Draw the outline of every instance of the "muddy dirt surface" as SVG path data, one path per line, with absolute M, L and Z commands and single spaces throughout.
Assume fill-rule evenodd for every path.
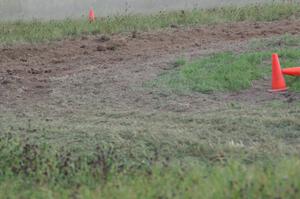
M 276 98 L 292 101 L 298 98 L 296 94 L 290 93 L 281 95 L 268 93 L 269 85 L 269 80 L 260 81 L 250 89 L 241 92 L 205 95 L 198 93 L 193 93 L 185 95 L 178 95 L 171 92 L 164 92 L 154 89 L 145 89 L 141 87 L 145 82 L 174 67 L 173 62 L 180 56 L 185 56 L 190 58 L 202 56 L 215 52 L 227 50 L 241 52 L 246 49 L 247 43 L 254 38 L 262 38 L 287 34 L 300 34 L 300 20 L 282 20 L 284 21 L 253 23 L 247 22 L 186 28 L 177 27 L 151 32 L 118 34 L 106 36 L 85 36 L 81 38 L 34 45 L 29 44 L 4 47 L 0 47 L 0 105 L 6 107 L 31 106 L 39 102 L 60 106 L 85 104 L 95 104 L 114 107 L 116 109 L 123 107 L 156 110 L 176 111 L 181 112 L 193 110 L 203 111 L 212 107 L 221 107 L 224 102 L 234 100 L 238 102 L 261 103 Z

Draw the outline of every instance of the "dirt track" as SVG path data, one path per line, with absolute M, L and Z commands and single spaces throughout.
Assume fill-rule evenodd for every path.
M 248 23 L 248 22 L 189 28 L 175 27 L 160 31 L 140 33 L 117 34 L 107 37 L 95 36 L 83 37 L 79 39 L 59 41 L 46 44 L 31 45 L 27 44 L 0 48 L 0 106 L 13 107 L 21 103 L 26 105 L 32 104 L 36 101 L 51 100 L 54 104 L 61 99 L 70 97 L 71 102 L 81 96 L 88 96 L 92 98 L 97 98 L 97 103 L 102 103 L 106 106 L 111 106 L 116 108 L 125 106 L 176 111 L 184 111 L 197 109 L 197 107 L 213 103 L 218 104 L 225 100 L 231 100 L 246 101 L 252 103 L 262 102 L 271 99 L 285 96 L 279 96 L 268 93 L 268 82 L 263 82 L 257 86 L 248 90 L 237 93 L 206 95 L 196 93 L 186 96 L 176 96 L 155 91 L 151 91 L 138 88 L 147 80 L 153 79 L 162 72 L 172 68 L 172 62 L 182 55 L 189 57 L 200 56 L 214 52 L 227 50 L 238 51 L 245 51 L 247 42 L 254 38 L 261 38 L 285 34 L 300 34 L 300 20 L 290 21 L 286 20 L 266 23 Z M 296 97 L 289 94 L 288 97 Z

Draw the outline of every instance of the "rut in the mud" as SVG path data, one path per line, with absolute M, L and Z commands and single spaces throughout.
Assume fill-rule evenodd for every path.
M 119 34 L 107 36 L 85 36 L 77 39 L 54 42 L 47 44 L 39 44 L 33 45 L 27 44 L 0 48 L 0 100 L 1 104 L 31 103 L 37 100 L 45 99 L 53 95 L 54 89 L 63 89 L 63 84 L 69 84 L 65 91 L 80 95 L 85 94 L 78 90 L 78 85 L 72 84 L 66 80 L 60 83 L 52 80 L 56 78 L 65 79 L 80 79 L 87 84 L 88 88 L 84 88 L 84 84 L 80 85 L 83 90 L 102 94 L 106 96 L 103 102 L 118 105 L 126 104 L 134 106 L 174 110 L 172 106 L 178 108 L 181 103 L 183 110 L 195 109 L 201 103 L 216 99 L 222 100 L 230 99 L 247 100 L 251 102 L 263 101 L 274 97 L 273 95 L 265 92 L 267 85 L 262 85 L 244 92 L 207 97 L 200 94 L 193 96 L 178 96 L 176 100 L 169 101 L 162 105 L 154 105 L 166 100 L 161 96 L 148 91 L 140 91 L 129 88 L 139 86 L 145 81 L 154 78 L 164 70 L 170 68 L 170 63 L 183 54 L 190 56 L 197 56 L 223 50 L 242 51 L 249 40 L 253 38 L 261 38 L 285 34 L 300 34 L 300 20 L 281 20 L 283 21 L 254 23 L 246 22 L 186 28 L 177 27 L 153 32 Z M 92 82 L 93 78 L 99 82 Z

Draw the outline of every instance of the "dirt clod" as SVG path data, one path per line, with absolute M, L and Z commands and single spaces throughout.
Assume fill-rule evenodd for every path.
M 103 35 L 101 36 L 97 39 L 95 39 L 99 42 L 106 42 L 111 40 L 111 38 L 110 37 L 106 35 Z
M 44 73 L 51 73 L 53 71 L 50 69 L 46 69 L 48 70 L 44 70 Z
M 40 74 L 43 72 L 41 70 L 37 70 L 37 69 L 32 68 L 26 72 L 28 72 L 28 73 L 36 75 L 34 74 Z
M 137 38 L 137 31 L 132 31 L 132 38 Z
M 3 79 L 5 80 L 1 80 L 0 82 L 2 85 L 6 85 L 11 83 L 13 82 L 7 79 Z
M 107 47 L 102 45 L 98 45 L 100 46 L 97 46 L 96 50 L 99 51 L 106 51 Z
M 107 50 L 115 51 L 117 49 L 117 45 L 112 44 L 106 47 Z
M 23 58 L 21 58 L 20 61 L 23 62 L 27 62 L 27 59 Z
M 8 75 L 13 75 L 13 71 L 9 69 L 7 70 L 6 71 Z
M 53 58 L 51 61 L 52 64 L 58 64 L 63 63 L 65 62 L 61 59 Z

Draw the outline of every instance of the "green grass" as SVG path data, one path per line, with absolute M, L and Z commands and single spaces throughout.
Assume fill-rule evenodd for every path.
M 299 179 L 300 175 L 299 170 L 299 160 L 282 160 L 273 165 L 264 165 L 258 164 L 250 166 L 246 166 L 235 162 L 229 163 L 224 166 L 207 167 L 199 165 L 184 169 L 178 168 L 154 168 L 148 172 L 141 172 L 138 174 L 125 173 L 118 176 L 114 175 L 104 184 L 97 182 L 93 185 L 87 186 L 88 185 L 75 186 L 66 188 L 62 186 L 55 186 L 53 187 L 41 184 L 31 184 L 23 180 L 13 178 L 0 182 L 0 196 L 5 197 L 9 195 L 13 198 L 70 198 L 74 197 L 79 198 L 116 198 L 133 199 L 144 198 L 148 199 L 153 198 L 176 198 L 180 199 L 185 198 L 205 198 L 209 199 L 228 198 L 288 198 L 292 199 L 300 197 L 299 188 L 300 184 Z
M 198 59 L 185 63 L 179 60 L 181 64 L 180 68 L 168 73 L 162 74 L 160 78 L 152 84 L 153 84 L 159 87 L 168 87 L 176 91 L 183 92 L 194 91 L 206 93 L 208 92 L 225 91 L 237 91 L 250 88 L 255 80 L 271 77 L 271 58 L 272 52 L 268 51 L 263 51 L 259 52 L 251 52 L 240 54 L 236 54 L 228 52 L 216 54 L 203 58 Z M 279 53 L 282 67 L 294 67 L 300 65 L 300 52 L 298 49 L 290 48 L 284 50 L 280 49 L 274 50 Z M 298 91 L 300 90 L 300 82 L 294 77 L 286 77 L 289 86 L 291 90 Z
M 73 20 L 69 19 L 61 21 L 28 21 L 6 22 L 0 22 L 0 44 L 6 44 L 30 42 L 41 42 L 57 40 L 65 38 L 72 38 L 84 35 L 105 33 L 106 34 L 133 31 L 144 31 L 158 29 L 172 26 L 173 25 L 192 26 L 197 25 L 244 21 L 270 21 L 282 19 L 287 19 L 292 17 L 299 18 L 300 4 L 271 3 L 273 4 L 253 5 L 241 7 L 232 7 L 218 8 L 206 10 L 196 10 L 180 12 L 164 12 L 159 14 L 146 16 L 142 15 L 133 15 L 109 17 L 98 19 L 96 23 L 89 24 L 86 19 Z
M 267 198 L 298 198 L 300 194 L 300 159 L 293 157 L 259 161 L 248 164 L 239 161 L 227 159 L 221 154 L 215 157 L 216 162 L 212 164 L 192 162 L 173 162 L 167 159 L 163 164 L 153 161 L 152 165 L 135 168 L 118 164 L 115 160 L 113 152 L 106 153 L 100 145 L 95 155 L 76 157 L 68 152 L 57 152 L 50 146 L 23 143 L 13 138 L 8 134 L 0 138 L 0 163 L 1 167 L 0 180 L 0 198 L 50 198 L 172 198 Z
M 259 53 L 236 55 L 229 53 L 223 53 L 214 55 L 206 59 L 197 60 L 191 63 L 187 64 L 183 66 L 180 72 L 180 76 L 182 76 L 183 80 L 188 86 L 192 90 L 203 92 L 216 91 L 232 90 L 234 91 L 249 88 L 251 85 L 253 80 L 261 78 L 264 74 L 266 68 L 261 66 L 262 61 L 267 57 L 267 54 Z

